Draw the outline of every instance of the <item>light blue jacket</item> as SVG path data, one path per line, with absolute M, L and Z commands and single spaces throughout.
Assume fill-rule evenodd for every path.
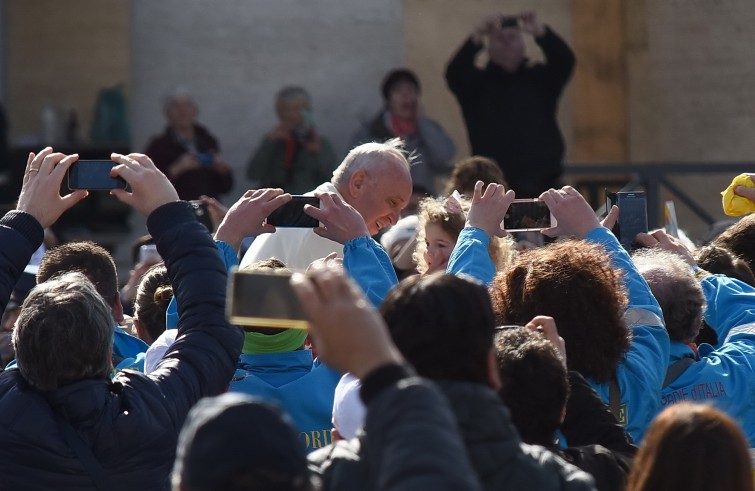
M 290 414 L 299 432 L 300 438 L 307 451 L 312 451 L 332 443 L 331 432 L 332 425 L 331 420 L 335 388 L 342 374 L 313 359 L 311 350 L 299 350 L 290 352 L 252 355 L 242 354 L 234 377 L 230 384 L 230 390 L 266 398 L 275 401 Z M 373 305 L 378 306 L 387 293 L 398 281 L 389 257 L 379 244 L 369 237 L 361 237 L 349 241 L 344 247 L 344 268 L 362 289 Z M 228 245 L 218 241 L 218 246 L 222 254 Z M 228 261 L 231 256 L 224 254 Z
M 616 380 L 621 393 L 621 402 L 619 420 L 636 442 L 640 441 L 653 418 L 660 410 L 660 395 L 670 348 L 668 335 L 664 327 L 661 310 L 644 279 L 635 268 L 629 256 L 609 230 L 599 226 L 587 235 L 586 240 L 601 245 L 607 249 L 613 266 L 623 271 L 625 284 L 629 295 L 629 305 L 624 315 L 625 323 L 632 332 L 632 342 L 624 360 L 617 367 Z M 495 274 L 495 268 L 488 254 L 488 237 L 484 231 L 473 228 L 464 228 L 450 257 L 447 272 L 455 274 L 467 274 L 489 286 Z M 605 404 L 609 402 L 609 383 L 600 384 L 588 379 Z
M 750 443 L 751 447 L 755 446 L 755 289 L 741 281 L 721 275 L 714 275 L 704 279 L 701 283 L 707 302 L 706 321 L 715 331 L 719 341 L 717 346 L 701 345 L 699 349 L 700 359 L 685 370 L 679 377 L 663 390 L 661 402 L 663 407 L 681 401 L 711 403 L 738 421 Z M 684 343 L 673 341 L 669 364 L 683 357 L 695 357 L 693 350 Z

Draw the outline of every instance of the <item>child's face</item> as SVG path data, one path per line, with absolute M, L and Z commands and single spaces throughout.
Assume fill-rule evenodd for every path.
M 425 229 L 426 249 L 423 256 L 428 267 L 426 275 L 438 271 L 445 271 L 447 266 L 448 261 L 457 240 L 452 237 L 437 224 L 426 224 Z

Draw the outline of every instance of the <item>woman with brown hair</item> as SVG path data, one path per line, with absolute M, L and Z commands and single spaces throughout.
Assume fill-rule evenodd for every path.
M 627 491 L 670 491 L 681 490 L 688 491 L 717 489 L 731 491 L 751 491 L 755 489 L 748 445 L 739 427 L 731 418 L 711 406 L 681 403 L 669 407 L 658 416 L 651 426 L 636 458 L 628 480 Z

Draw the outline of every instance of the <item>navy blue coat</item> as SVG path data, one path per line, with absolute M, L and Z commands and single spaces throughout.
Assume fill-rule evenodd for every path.
M 179 335 L 154 373 L 148 376 L 132 370 L 121 371 L 113 380 L 89 379 L 67 385 L 49 393 L 47 399 L 28 385 L 16 369 L 0 373 L 0 489 L 93 489 L 95 485 L 61 433 L 52 408 L 68 420 L 111 478 L 113 490 L 166 490 L 174 459 L 178 435 L 188 411 L 199 398 L 223 393 L 233 375 L 242 344 L 241 331 L 229 325 L 224 316 L 226 270 L 206 229 L 196 221 L 188 203 L 170 203 L 150 214 L 147 225 L 166 264 L 180 307 Z M 30 215 L 12 211 L 0 220 L 0 307 L 4 307 L 18 275 L 42 240 L 42 228 Z

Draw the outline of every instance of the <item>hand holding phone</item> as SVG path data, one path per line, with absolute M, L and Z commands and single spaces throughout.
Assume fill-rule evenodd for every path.
M 635 244 L 635 238 L 639 233 L 648 233 L 647 208 L 645 192 L 606 192 L 606 208 L 609 209 L 615 204 L 619 209 L 619 214 L 618 219 L 612 230 L 612 231 L 626 251 L 630 251 L 636 248 Z
M 306 228 L 313 228 L 318 227 L 320 221 L 304 213 L 304 206 L 308 204 L 319 208 L 320 204 L 320 199 L 314 196 L 308 196 L 294 195 L 291 200 L 271 213 L 267 218 L 267 224 L 279 227 Z
M 68 186 L 69 190 L 102 190 L 127 189 L 127 184 L 125 180 L 119 177 L 111 177 L 110 172 L 116 163 L 110 160 L 79 160 L 69 167 L 67 175 Z
M 233 271 L 229 279 L 229 285 L 226 308 L 226 314 L 229 322 L 236 325 L 266 328 L 285 328 L 308 329 L 308 322 L 298 298 L 295 294 L 290 282 L 291 273 L 284 271 L 237 271 Z
M 515 199 L 509 207 L 503 221 L 504 229 L 509 232 L 538 231 L 551 228 L 555 225 L 555 220 L 546 204 L 539 199 Z

